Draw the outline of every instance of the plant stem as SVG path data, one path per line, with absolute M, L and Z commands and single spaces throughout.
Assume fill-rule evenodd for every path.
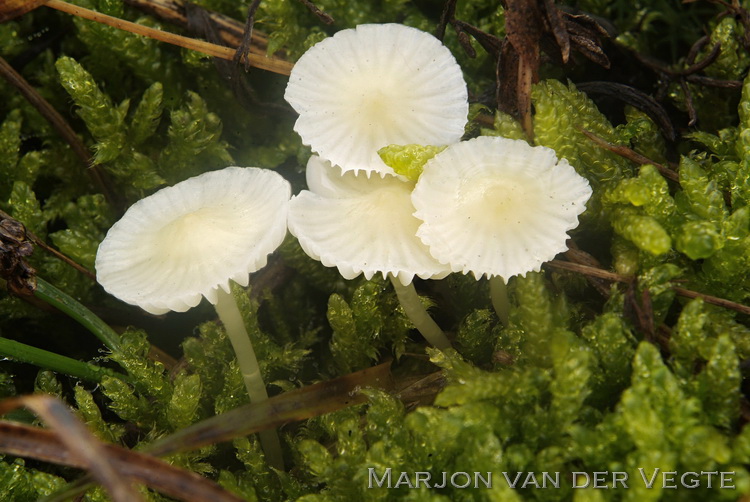
M 221 46 L 160 30 L 151 28 L 70 4 L 60 0 L 48 0 L 45 5 L 52 8 L 77 16 L 137 34 L 189 49 L 198 51 L 211 56 L 229 60 L 234 60 L 236 50 Z M 250 65 L 262 69 L 284 75 L 289 75 L 293 65 L 286 61 L 255 54 L 247 54 L 246 57 Z
M 389 274 L 389 279 L 393 285 L 400 303 L 406 314 L 415 327 L 430 344 L 439 349 L 443 350 L 451 347 L 451 344 L 447 337 L 444 333 L 427 312 L 420 300 L 412 282 L 407 286 L 402 285 L 400 280 Z
M 489 280 L 491 302 L 502 324 L 507 327 L 509 322 L 510 303 L 508 297 L 506 284 L 503 278 L 499 276 L 492 276 Z
M 36 366 L 82 379 L 99 383 L 103 376 L 107 375 L 116 377 L 125 381 L 129 381 L 127 376 L 108 369 L 74 359 L 8 339 L 0 337 L 0 355 L 22 362 L 32 364 Z
M 227 293 L 219 287 L 215 308 L 235 352 L 246 389 L 250 398 L 251 403 L 257 403 L 268 399 L 266 387 L 262 377 L 259 364 L 248 333 L 236 302 L 231 293 Z M 283 469 L 283 460 L 280 442 L 276 430 L 267 430 L 259 433 L 261 444 L 270 465 L 279 469 Z
M 114 352 L 119 350 L 121 342 L 118 334 L 107 324 L 80 303 L 68 295 L 47 282 L 41 278 L 36 276 L 37 286 L 34 292 L 34 296 L 44 301 L 70 316 L 90 331 L 102 341 L 108 349 Z

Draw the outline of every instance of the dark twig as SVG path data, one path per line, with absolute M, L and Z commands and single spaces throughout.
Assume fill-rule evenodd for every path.
M 689 119 L 688 126 L 693 127 L 697 122 L 697 115 L 693 101 L 693 96 L 686 79 L 680 79 L 680 86 L 685 96 L 685 102 L 688 114 Z
M 610 281 L 626 283 L 630 282 L 633 278 L 598 268 L 559 260 L 552 260 L 544 265 L 557 269 L 570 271 Z M 673 286 L 673 289 L 678 296 L 690 298 L 700 298 L 707 303 L 750 315 L 750 307 L 736 302 L 686 289 L 681 287 Z
M 309 9 L 308 10 L 318 17 L 324 24 L 330 25 L 334 23 L 335 19 L 327 13 L 322 10 L 318 7 L 310 0 L 298 0 Z
M 591 81 L 575 84 L 578 89 L 589 94 L 596 94 L 603 95 L 617 99 L 642 111 L 648 115 L 659 127 L 666 138 L 671 141 L 675 141 L 676 135 L 675 130 L 667 112 L 662 105 L 650 96 L 639 90 L 627 85 L 615 82 L 599 81 Z
M 677 295 L 689 298 L 702 298 L 705 302 L 745 314 L 750 314 L 750 307 L 732 301 L 717 297 L 704 294 L 680 287 L 674 286 L 673 289 Z
M 260 0 L 254 0 L 249 7 L 242 38 L 238 47 L 237 48 L 234 59 L 235 63 L 242 63 L 246 72 L 250 69 L 251 66 L 249 57 L 250 53 L 250 48 L 252 44 L 252 35 L 255 19 L 255 15 L 260 4 Z
M 680 85 L 685 97 L 685 103 L 689 117 L 689 126 L 695 125 L 698 119 L 693 101 L 693 96 L 688 83 L 718 88 L 735 89 L 741 88 L 743 82 L 736 80 L 723 80 L 697 74 L 716 61 L 722 51 L 719 43 L 715 44 L 704 58 L 699 61 L 695 62 L 697 55 L 711 40 L 707 37 L 701 37 L 691 48 L 686 58 L 687 67 L 680 69 L 674 69 L 659 61 L 635 52 L 634 57 L 642 64 L 659 75 L 664 81 L 660 86 L 657 96 L 660 100 L 664 95 L 670 82 L 675 82 Z
M 445 3 L 436 32 L 436 38 L 443 42 L 446 28 L 449 22 L 453 21 L 455 18 L 455 11 L 457 0 L 447 0 Z
M 689 66 L 694 64 L 698 54 L 708 43 L 710 40 L 710 36 L 705 35 L 698 39 L 691 47 L 686 57 L 686 61 Z
M 720 54 L 721 44 L 717 42 L 706 57 L 700 61 L 695 63 L 691 63 L 691 65 L 677 73 L 684 75 L 689 75 L 701 71 L 709 66 L 714 63 Z
M 717 79 L 700 75 L 693 74 L 685 77 L 686 80 L 692 83 L 700 84 L 704 86 L 731 89 L 740 89 L 742 86 L 742 81 L 738 80 L 725 80 Z

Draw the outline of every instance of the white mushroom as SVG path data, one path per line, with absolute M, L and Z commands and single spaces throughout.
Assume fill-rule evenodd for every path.
M 577 174 L 565 159 L 558 160 L 553 150 L 543 147 L 531 147 L 524 141 L 495 137 L 481 137 L 450 146 L 427 162 L 412 194 L 416 217 L 423 221 L 417 234 L 437 260 L 448 265 L 453 272 L 473 273 L 476 278 L 489 277 L 494 290 L 504 289 L 504 281 L 513 276 L 540 270 L 541 265 L 566 249 L 567 233 L 578 225 L 578 217 L 585 209 L 585 204 L 592 192 L 586 179 Z
M 282 242 L 287 230 L 286 223 L 289 199 L 291 194 L 290 184 L 274 171 L 255 168 L 228 167 L 222 170 L 205 173 L 159 191 L 135 203 L 110 230 L 98 249 L 96 260 L 97 279 L 106 291 L 125 302 L 136 305 L 153 314 L 161 314 L 170 311 L 182 312 L 197 305 L 204 296 L 214 305 L 235 351 L 247 390 L 253 403 L 268 397 L 253 348 L 239 311 L 230 291 L 230 280 L 247 287 L 251 273 L 266 265 L 267 258 Z M 280 447 L 274 430 L 272 436 L 260 436 L 270 461 L 278 465 L 280 461 Z M 275 437 L 275 445 L 268 444 Z
M 414 210 L 409 196 L 414 184 L 394 176 L 368 178 L 363 174 L 343 173 L 336 167 L 314 155 L 308 163 L 306 174 L 309 189 L 291 199 L 289 214 L 289 231 L 298 238 L 304 252 L 329 267 L 336 267 L 344 278 L 352 279 L 363 273 L 368 280 L 378 272 L 390 279 L 405 311 L 417 328 L 429 342 L 439 348 L 451 346 L 446 337 L 426 312 L 419 299 L 412 283 L 415 276 L 425 279 L 445 277 L 449 272 L 448 268 L 437 262 L 415 235 L 420 222 L 412 216 Z
M 467 90 L 461 70 L 450 51 L 430 34 L 399 24 L 367 24 L 339 32 L 315 45 L 301 57 L 292 70 L 285 95 L 286 99 L 300 115 L 294 127 L 304 142 L 324 159 L 341 167 L 343 171 L 394 173 L 377 155 L 378 149 L 393 144 L 409 144 L 442 145 L 457 142 L 463 134 L 468 112 Z

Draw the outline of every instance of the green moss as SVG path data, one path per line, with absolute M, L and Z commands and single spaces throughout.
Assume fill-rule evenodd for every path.
M 687 300 L 674 292 L 677 286 L 737 302 L 750 300 L 750 79 L 740 89 L 711 89 L 693 80 L 688 85 L 699 120 L 691 129 L 685 126 L 686 96 L 678 82 L 666 83 L 667 110 L 681 136 L 670 143 L 645 112 L 602 101 L 601 109 L 572 83 L 601 73 L 576 53 L 566 68 L 545 60 L 533 93 L 535 144 L 551 148 L 590 181 L 595 194 L 571 237 L 579 248 L 632 284 L 616 283 L 553 268 L 509 280 L 510 322 L 503 326 L 491 309 L 486 281 L 454 274 L 440 281 L 417 281 L 422 300 L 455 347 L 445 352 L 427 348 L 406 319 L 389 284 L 379 277 L 349 281 L 306 255 L 292 236 L 253 279 L 254 289 L 233 289 L 272 395 L 391 360 L 396 393 L 365 388 L 366 403 L 279 428 L 288 468 L 284 473 L 269 468 L 255 435 L 168 457 L 172 463 L 214 479 L 245 499 L 321 501 L 450 500 L 736 500 L 750 493 L 750 435 L 742 417 L 744 363 L 750 356 L 750 329 L 746 315 L 699 299 Z M 292 131 L 294 118 L 283 101 L 284 78 L 257 70 L 234 76 L 253 88 L 239 100 L 207 59 L 137 36 L 41 8 L 0 26 L 0 51 L 63 116 L 90 151 L 114 198 L 108 201 L 71 148 L 13 87 L 0 82 L 0 206 L 42 239 L 92 271 L 97 246 L 123 208 L 162 186 L 235 163 L 278 169 L 300 191 L 309 150 Z M 100 344 L 60 315 L 0 292 L 0 334 L 83 360 L 120 365 L 129 381 L 106 375 L 96 388 L 12 361 L 0 372 L 0 393 L 5 397 L 34 390 L 62 397 L 99 438 L 135 449 L 248 401 L 231 346 L 209 305 L 154 318 L 113 300 L 81 273 L 39 249 L 28 260 L 41 276 L 79 300 L 124 334 L 122 350 L 99 355 Z M 733 81 L 744 77 L 750 64 L 741 21 L 731 16 L 713 18 L 723 7 L 708 3 L 567 1 L 571 13 L 580 8 L 616 25 L 619 40 L 677 71 L 687 68 L 686 52 L 705 32 L 710 38 L 697 60 L 721 43 L 717 59 L 699 75 Z M 320 0 L 315 3 L 337 20 L 331 27 L 324 24 L 299 1 L 261 1 L 255 26 L 269 35 L 268 52 L 296 59 L 309 46 L 343 28 L 371 22 L 401 22 L 433 32 L 443 7 L 433 2 Z M 450 25 L 444 40 L 463 68 L 472 101 L 467 137 L 483 134 L 526 139 L 517 121 L 489 107 L 495 96 L 495 64 L 475 40 L 476 59 L 467 57 Z M 638 481 L 638 468 L 684 471 L 735 471 L 736 490 L 646 488 L 634 481 L 628 491 L 572 489 L 570 471 L 626 471 Z M 79 475 L 65 469 L 7 457 L 0 462 L 0 489 L 8 500 L 38 500 Z M 494 472 L 492 489 L 368 488 L 368 470 L 400 472 Z M 502 38 L 506 13 L 493 0 L 457 2 L 456 18 Z M 413 180 L 434 150 L 410 145 L 385 148 L 386 163 Z M 615 145 L 629 147 L 662 166 L 679 160 L 676 182 L 651 165 L 640 166 L 594 144 L 583 129 Z M 501 472 L 561 472 L 559 489 L 510 488 Z M 163 23 L 115 0 L 81 0 L 76 3 L 153 27 Z M 242 21 L 248 5 L 227 0 L 203 0 L 197 3 Z M 646 72 L 628 76 L 628 83 L 654 95 L 662 82 Z M 151 343 L 182 359 L 175 368 L 152 359 Z M 87 492 L 85 500 L 106 500 L 103 489 Z M 614 59 L 610 76 L 616 81 L 624 69 Z M 419 402 L 400 400 L 416 389 L 423 393 Z M 29 421 L 29 413 L 10 416 Z
M 443 146 L 425 146 L 413 144 L 411 145 L 391 145 L 382 148 L 377 152 L 387 166 L 391 167 L 397 174 L 404 176 L 410 180 L 416 181 L 421 173 L 426 162 L 446 148 Z

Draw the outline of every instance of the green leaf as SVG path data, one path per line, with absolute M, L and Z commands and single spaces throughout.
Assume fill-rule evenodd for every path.
M 699 395 L 702 401 L 709 423 L 720 427 L 729 428 L 738 420 L 742 392 L 740 387 L 742 380 L 742 376 L 740 372 L 740 362 L 735 352 L 734 345 L 728 335 L 721 335 L 714 344 L 705 368 L 698 377 L 699 387 Z
M 116 433 L 104 420 L 100 410 L 91 393 L 78 384 L 74 389 L 74 397 L 76 402 L 77 410 L 79 415 L 90 430 L 100 439 L 108 442 L 115 443 L 124 432 L 124 429 L 119 428 Z
M 131 140 L 133 145 L 138 145 L 144 142 L 154 134 L 159 125 L 161 119 L 163 108 L 163 88 L 161 82 L 154 82 L 144 93 L 142 98 L 134 112 L 129 131 Z
M 606 313 L 596 318 L 593 322 L 582 329 L 581 335 L 588 343 L 595 355 L 601 372 L 598 384 L 604 387 L 604 393 L 611 398 L 626 386 L 631 374 L 631 363 L 635 350 L 635 340 L 621 317 L 612 313 Z
M 715 224 L 709 221 L 689 221 L 681 226 L 677 235 L 675 243 L 675 249 L 685 254 L 689 257 L 694 260 L 709 258 L 722 247 L 723 241 L 722 237 Z
M 167 419 L 174 430 L 178 430 L 188 426 L 198 420 L 197 412 L 202 392 L 201 380 L 199 375 L 189 375 L 185 373 L 181 373 L 174 381 L 174 390 L 168 403 L 166 411 L 167 415 Z
M 704 301 L 700 298 L 689 301 L 682 310 L 675 329 L 670 339 L 670 349 L 675 359 L 679 362 L 689 371 L 692 367 L 695 360 L 700 357 L 702 347 L 706 340 L 705 330 L 705 326 L 708 321 L 708 315 L 705 311 Z
M 554 149 L 559 157 L 567 159 L 576 170 L 596 186 L 604 182 L 618 179 L 632 170 L 627 162 L 617 155 L 596 145 L 580 131 L 584 129 L 609 142 L 617 142 L 614 128 L 585 94 L 578 91 L 573 84 L 566 85 L 556 80 L 546 80 L 533 87 L 532 100 L 535 109 L 534 122 L 534 130 L 537 144 Z
M 57 60 L 55 65 L 59 74 L 61 83 L 78 107 L 77 114 L 82 118 L 90 132 L 97 142 L 95 146 L 95 159 L 97 163 L 105 163 L 113 160 L 121 154 L 126 142 L 126 128 L 124 122 L 128 107 L 128 100 L 115 107 L 110 98 L 101 91 L 91 75 L 80 64 L 70 57 L 64 56 Z
M 106 376 L 102 378 L 102 392 L 112 401 L 107 406 L 113 411 L 123 420 L 134 423 L 140 427 L 148 429 L 154 426 L 156 419 L 157 410 L 151 405 L 145 397 L 136 395 L 133 388 L 129 385 L 121 380 L 113 377 Z
M 526 139 L 526 136 L 519 122 L 509 115 L 500 111 L 496 111 L 493 123 L 493 129 L 481 128 L 481 135 L 494 136 L 498 136 L 513 139 Z
M 709 180 L 707 175 L 696 162 L 685 156 L 681 159 L 679 170 L 681 187 L 689 202 L 691 210 L 700 218 L 717 223 L 720 223 L 728 215 L 722 194 L 713 180 Z
M 351 308 L 344 298 L 337 294 L 333 294 L 329 297 L 327 313 L 327 318 L 333 332 L 330 344 L 332 354 L 343 372 L 349 372 L 369 366 L 370 362 L 375 359 L 376 351 L 372 344 L 376 333 L 364 333 L 370 337 L 362 339 L 362 334 L 358 331 L 353 312 Z
M 14 182 L 8 202 L 9 211 L 12 216 L 19 221 L 24 224 L 27 229 L 37 235 L 40 239 L 44 239 L 47 235 L 46 224 L 46 219 L 41 209 L 35 194 L 29 185 L 21 181 Z
M 616 209 L 612 218 L 613 228 L 618 234 L 632 242 L 640 249 L 656 256 L 666 253 L 671 249 L 672 242 L 670 237 L 666 230 L 661 226 L 657 220 L 649 216 L 638 214 L 638 212 L 624 208 Z
M 436 155 L 444 150 L 447 146 L 424 146 L 416 144 L 410 144 L 408 145 L 389 145 L 378 150 L 378 154 L 386 165 L 390 167 L 398 174 L 404 176 L 410 180 L 415 181 L 419 178 L 425 164 Z
M 3 200 L 9 195 L 13 180 L 17 177 L 16 167 L 18 163 L 21 140 L 20 138 L 22 121 L 20 110 L 16 109 L 9 113 L 7 117 L 0 126 L 0 196 Z M 26 180 L 27 184 L 31 181 Z
M 62 386 L 53 371 L 47 370 L 42 370 L 38 372 L 34 385 L 34 392 L 48 394 L 61 398 L 63 393 Z
M 169 142 L 159 159 L 158 167 L 160 172 L 172 182 L 177 182 L 210 169 L 222 167 L 231 164 L 232 160 L 225 143 L 221 141 L 222 125 L 218 115 L 209 111 L 205 102 L 197 93 L 188 92 L 186 105 L 182 108 L 172 111 L 170 115 L 171 122 L 168 131 Z

